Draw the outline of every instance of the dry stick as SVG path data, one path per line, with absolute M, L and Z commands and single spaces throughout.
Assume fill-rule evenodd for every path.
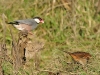
M 13 75 L 17 75 L 20 68 L 22 68 L 24 62 L 25 65 L 25 49 L 27 42 L 27 36 L 28 34 L 21 35 L 21 34 L 20 32 L 18 42 L 16 42 L 12 34 L 12 32 L 10 28 L 10 33 L 13 41 L 12 42 L 12 49 L 13 63 Z
M 47 8 L 40 13 L 42 15 L 45 13 L 49 12 L 50 10 L 54 10 L 56 8 L 63 6 L 63 4 L 58 4 L 60 5 L 56 5 L 52 7 L 48 8 Z M 63 3 L 68 5 L 70 3 Z
M 18 70 L 19 70 L 21 64 L 20 57 L 18 54 L 19 52 L 19 50 L 16 43 L 15 44 L 15 40 L 12 34 L 12 30 L 10 28 L 10 32 L 12 39 L 12 51 L 13 63 L 13 75 L 17 75 L 18 74 Z
M 98 0 L 98 2 L 95 14 L 94 15 L 95 18 L 97 15 L 100 11 L 100 0 Z
M 77 1 L 78 0 L 72 0 L 71 3 L 71 17 L 70 15 L 71 21 L 70 19 L 71 23 L 71 26 L 75 36 L 76 39 L 77 36 L 77 34 L 76 29 L 77 31 L 76 27 L 77 29 L 76 21 L 77 23 L 77 18 L 78 14 L 77 16 L 76 11 L 77 5 L 76 7 L 77 3 L 76 5 Z
M 72 4 L 67 0 L 61 0 L 62 4 L 63 2 L 63 6 L 64 6 L 66 10 L 71 10 L 70 6 L 68 5 Z M 69 3 L 67 4 L 64 3 Z
M 52 2 L 52 16 L 54 14 L 54 10 L 53 9 L 56 1 L 54 0 Z
M 27 35 L 28 37 L 28 32 L 26 30 L 25 32 L 21 32 L 19 33 L 19 37 L 17 45 L 19 48 L 20 55 L 22 60 L 22 64 L 24 65 L 26 61 L 25 53 L 28 40 Z

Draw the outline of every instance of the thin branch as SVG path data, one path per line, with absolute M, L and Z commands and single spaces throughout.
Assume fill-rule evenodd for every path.
M 70 3 L 64 3 L 64 4 L 60 4 L 52 7 L 46 9 L 39 14 L 41 14 L 49 12 L 51 10 L 53 10 L 59 7 L 61 7 L 65 4 L 66 4 L 68 5 Z

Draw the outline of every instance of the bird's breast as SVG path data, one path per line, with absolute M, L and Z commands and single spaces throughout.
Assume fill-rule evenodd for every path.
M 13 26 L 19 30 L 24 30 L 26 28 L 24 28 L 20 25 L 15 25 Z

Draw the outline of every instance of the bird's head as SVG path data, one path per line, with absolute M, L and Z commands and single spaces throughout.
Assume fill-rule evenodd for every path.
M 38 23 L 44 23 L 44 20 L 39 17 L 34 17 L 33 19 Z

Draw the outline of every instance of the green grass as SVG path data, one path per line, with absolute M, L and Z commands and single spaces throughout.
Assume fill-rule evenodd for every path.
M 17 37 L 18 32 L 15 28 L 4 23 L 5 19 L 7 21 L 11 21 L 15 20 L 20 19 L 30 18 L 35 16 L 39 16 L 43 18 L 45 22 L 44 24 L 40 25 L 39 26 L 36 30 L 33 31 L 33 33 L 36 32 L 37 37 L 41 37 L 40 38 L 45 40 L 46 42 L 44 47 L 42 51 L 41 49 L 40 60 L 41 60 L 39 68 L 40 69 L 45 71 L 36 71 L 33 64 L 26 69 L 25 68 L 25 72 L 22 68 L 22 71 L 21 69 L 19 75 L 45 75 L 49 74 L 44 70 L 48 70 L 51 71 L 55 73 L 60 71 L 61 70 L 63 74 L 62 75 L 71 75 L 71 73 L 75 73 L 77 75 L 99 75 L 100 73 L 100 66 L 99 68 L 100 62 L 100 37 L 100 27 L 96 26 L 99 24 L 100 19 L 100 15 L 98 14 L 99 15 L 95 18 L 93 17 L 95 12 L 96 11 L 94 6 L 97 1 L 98 0 L 75 0 L 76 2 L 69 6 L 73 6 L 71 10 L 66 9 L 63 5 L 61 0 L 54 0 L 56 1 L 53 5 L 53 0 L 10 0 L 9 1 L 3 0 L 4 1 L 0 1 L 0 32 L 0 43 L 2 40 L 4 35 L 3 34 L 2 29 L 3 31 L 3 26 L 6 26 L 6 43 L 8 48 L 11 49 L 11 36 L 9 30 L 10 27 L 15 37 Z M 66 50 L 70 52 L 81 51 L 89 52 L 92 56 L 91 63 L 89 63 L 89 66 L 87 72 L 85 72 L 80 66 L 77 70 L 77 66 L 76 66 L 65 64 L 69 61 L 71 61 L 67 54 L 67 59 L 66 57 L 62 51 L 62 50 Z M 5 74 L 6 75 L 12 75 L 12 70 L 8 71 L 8 70 L 13 67 L 8 63 L 6 61 L 6 65 L 4 62 L 3 67 Z M 8 19 L 2 17 L 3 15 L 1 14 L 4 14 L 7 18 Z M 98 32 L 95 32 L 94 29 L 96 28 Z M 34 63 L 34 61 L 30 61 L 30 63 Z

